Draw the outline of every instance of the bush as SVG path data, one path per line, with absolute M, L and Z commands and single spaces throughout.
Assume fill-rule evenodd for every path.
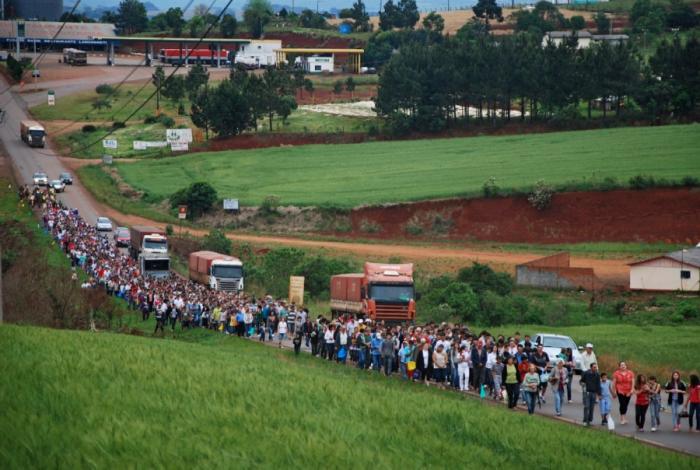
M 203 249 L 212 251 L 224 254 L 230 254 L 232 247 L 232 243 L 230 239 L 228 239 L 223 231 L 219 229 L 213 229 L 204 237 L 203 244 Z
M 483 184 L 482 188 L 483 196 L 486 198 L 494 198 L 499 196 L 501 191 L 499 186 L 497 185 L 495 177 L 491 177 Z
M 178 106 L 177 111 L 180 116 L 186 115 L 186 112 L 185 107 L 183 103 L 179 103 Z
M 497 273 L 488 265 L 476 262 L 470 267 L 462 268 L 458 273 L 457 280 L 468 284 L 478 293 L 482 293 L 486 291 L 492 291 L 502 296 L 509 295 L 512 291 L 514 284 L 512 277 L 506 273 Z
M 159 120 L 161 124 L 167 128 L 173 128 L 175 125 L 175 121 L 173 118 L 163 114 L 163 115 L 159 116 L 158 120 Z
M 85 133 L 91 133 L 96 131 L 96 127 L 95 126 L 91 124 L 87 124 L 82 127 L 82 132 Z
M 167 224 L 166 227 L 165 232 L 166 230 L 166 235 L 169 237 L 174 235 L 174 229 L 172 225 L 171 224 Z
M 154 124 L 158 122 L 159 121 L 159 117 L 153 115 L 149 115 L 144 118 L 144 124 Z
M 311 258 L 306 258 L 293 269 L 293 275 L 305 276 L 305 291 L 315 298 L 321 298 L 325 299 L 329 298 L 330 288 L 330 279 L 332 275 L 357 271 L 355 266 L 346 260 L 325 257 L 318 255 Z
M 362 219 L 360 223 L 360 231 L 367 233 L 377 233 L 381 231 L 382 227 L 377 223 L 366 219 Z
M 6 64 L 8 72 L 12 79 L 16 81 L 20 81 L 22 77 L 24 70 L 20 62 L 17 61 L 12 55 L 8 55 L 8 58 Z
M 682 178 L 681 182 L 682 186 L 689 187 L 699 187 L 700 185 L 700 179 L 696 177 L 690 176 L 686 176 Z
M 550 207 L 554 191 L 552 187 L 545 184 L 544 180 L 539 180 L 535 185 L 534 189 L 528 196 L 528 201 L 532 207 L 539 211 L 542 211 Z
M 447 216 L 440 213 L 435 213 L 430 215 L 432 220 L 431 225 L 431 229 L 433 233 L 441 235 L 445 235 L 449 233 L 452 228 L 454 224 L 453 220 Z
M 676 310 L 675 315 L 679 316 L 685 320 L 694 320 L 700 318 L 700 306 L 696 304 L 689 302 L 684 302 L 679 304 Z
M 280 202 L 280 197 L 272 195 L 267 195 L 263 200 L 261 204 L 259 209 L 262 215 L 266 216 L 277 215 L 279 214 L 278 209 Z
M 410 235 L 417 236 L 422 234 L 424 230 L 421 224 L 419 219 L 415 215 L 405 224 L 405 232 Z
M 218 198 L 217 192 L 209 183 L 203 182 L 195 182 L 188 187 L 180 190 L 172 194 L 169 199 L 172 208 L 176 208 L 180 205 L 187 205 L 189 214 L 195 219 L 211 209 L 214 205 Z
M 114 121 L 112 127 L 114 129 L 122 129 L 126 127 L 126 125 L 124 122 L 118 121 Z
M 640 190 L 647 189 L 655 187 L 657 183 L 654 177 L 649 175 L 637 175 L 630 178 L 629 184 L 632 189 Z
M 106 94 L 110 95 L 114 93 L 114 89 L 111 85 L 105 84 L 100 84 L 95 89 L 96 93 L 101 94 Z

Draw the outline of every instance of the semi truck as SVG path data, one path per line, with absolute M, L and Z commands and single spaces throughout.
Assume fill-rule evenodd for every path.
M 163 230 L 150 226 L 136 225 L 131 227 L 130 232 L 130 251 L 131 255 L 134 259 L 138 259 L 140 254 L 150 254 L 167 255 L 168 250 L 167 239 Z
M 40 123 L 35 121 L 24 120 L 20 122 L 20 131 L 21 139 L 31 147 L 45 147 L 46 135 L 45 128 Z
M 170 259 L 167 254 L 147 253 L 143 252 L 137 257 L 141 273 L 145 276 L 160 278 L 168 277 L 170 274 Z
M 189 278 L 192 280 L 208 286 L 212 289 L 228 292 L 239 292 L 244 290 L 244 277 L 243 264 L 238 258 L 210 251 L 197 251 L 189 254 Z
M 391 322 L 412 322 L 415 318 L 415 293 L 413 275 L 413 264 L 386 264 L 365 262 L 363 273 L 343 274 L 331 276 L 331 310 L 334 316 L 345 314 L 351 314 L 361 317 Z
M 63 51 L 63 62 L 72 66 L 79 65 L 87 65 L 87 52 L 78 49 L 72 48 L 64 48 Z

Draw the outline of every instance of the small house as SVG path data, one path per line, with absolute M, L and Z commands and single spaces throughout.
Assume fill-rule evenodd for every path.
M 630 290 L 671 291 L 700 292 L 700 246 L 672 252 L 656 257 L 630 264 Z

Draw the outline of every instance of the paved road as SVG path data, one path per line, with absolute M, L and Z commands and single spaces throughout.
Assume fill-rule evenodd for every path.
M 19 137 L 19 122 L 27 117 L 25 104 L 19 96 L 8 92 L 0 97 L 0 103 L 4 103 L 5 118 L 0 128 L 0 140 L 4 146 L 22 182 L 31 184 L 33 173 L 40 170 L 47 172 L 50 178 L 56 178 L 58 174 L 67 170 L 51 148 L 37 149 L 28 147 Z M 674 433 L 670 430 L 670 414 L 664 414 L 660 430 L 655 433 L 636 433 L 633 425 L 618 426 L 615 431 L 623 435 L 661 445 L 700 456 L 700 434 Z M 83 217 L 89 222 L 94 223 L 99 209 L 92 204 L 92 200 L 79 184 L 74 184 L 58 197 L 69 207 L 77 208 Z M 562 418 L 580 423 L 582 416 L 581 394 L 579 388 L 574 386 L 574 403 L 564 405 Z M 545 405 L 537 413 L 554 416 L 553 399 L 550 394 Z M 0 77 L 0 89 L 7 85 Z M 615 410 L 612 416 L 619 422 L 618 414 Z M 628 418 L 633 421 L 633 408 Z M 285 347 L 291 347 L 291 342 L 286 342 Z M 683 422 L 687 430 L 687 419 Z
M 671 415 L 668 411 L 662 412 L 661 425 L 656 432 L 652 433 L 650 423 L 650 415 L 648 411 L 644 433 L 637 432 L 634 423 L 634 406 L 632 402 L 627 415 L 628 425 L 619 425 L 620 420 L 616 401 L 613 401 L 612 414 L 615 424 L 615 433 L 653 445 L 662 446 L 700 457 L 700 433 L 688 433 L 688 419 L 682 419 L 682 432 L 672 432 Z M 583 413 L 582 391 L 579 382 L 580 376 L 573 376 L 572 403 L 565 403 L 562 408 L 562 417 L 556 417 L 552 392 L 548 390 L 545 396 L 546 402 L 542 404 L 541 408 L 536 408 L 535 413 L 577 425 L 582 425 Z M 596 405 L 595 414 L 595 424 L 591 427 L 608 433 L 607 426 L 601 426 L 601 418 L 598 405 Z M 291 340 L 283 341 L 283 348 L 293 349 Z M 280 343 L 276 341 L 267 341 L 263 343 L 274 348 Z M 310 354 L 310 348 L 306 348 L 302 343 L 302 351 Z M 518 406 L 521 411 L 526 412 L 526 408 L 522 403 Z M 490 398 L 484 400 L 495 404 L 500 403 Z M 475 399 L 479 399 L 478 395 L 474 393 L 469 393 Z M 258 341 L 258 336 L 253 336 L 251 340 Z M 355 367 L 348 359 L 348 366 Z M 377 373 L 372 371 L 367 373 Z M 505 407 L 505 402 L 501 403 Z

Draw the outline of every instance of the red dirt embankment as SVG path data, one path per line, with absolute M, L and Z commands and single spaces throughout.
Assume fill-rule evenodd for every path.
M 459 199 L 421 202 L 381 207 L 358 208 L 351 213 L 353 232 L 337 235 L 352 237 L 360 236 L 385 239 L 408 238 L 424 238 L 473 239 L 517 243 L 571 243 L 605 241 L 632 242 L 640 241 L 697 244 L 700 240 L 700 189 L 671 188 L 640 191 L 630 190 L 619 190 L 604 192 L 572 192 L 555 194 L 550 207 L 540 212 L 531 206 L 525 197 L 509 197 L 493 199 Z M 407 225 L 412 232 L 422 231 L 421 235 L 409 235 Z

